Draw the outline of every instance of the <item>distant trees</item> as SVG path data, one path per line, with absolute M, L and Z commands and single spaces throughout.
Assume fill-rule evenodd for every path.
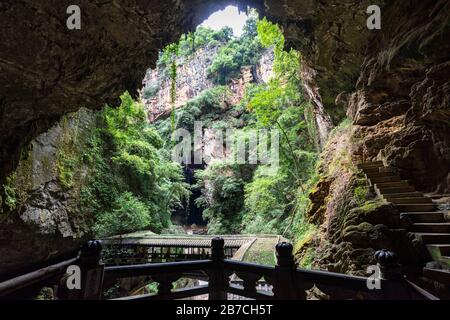
M 170 225 L 171 210 L 181 204 L 183 198 L 189 196 L 189 186 L 184 183 L 184 179 L 180 165 L 172 162 L 163 156 L 162 148 L 163 143 L 157 131 L 147 124 L 145 112 L 140 104 L 134 101 L 129 94 L 125 93 L 121 98 L 122 102 L 118 108 L 105 108 L 101 114 L 101 124 L 90 140 L 90 149 L 86 151 L 85 159 L 90 165 L 91 170 L 89 182 L 82 192 L 81 197 L 81 203 L 84 211 L 92 211 L 95 217 L 94 232 L 100 237 L 147 229 L 158 231 Z
M 240 70 L 242 66 L 251 65 L 255 65 L 259 60 L 263 52 L 263 48 L 258 38 L 257 27 L 257 19 L 251 16 L 247 21 L 244 27 L 244 31 L 242 36 L 236 39 L 229 41 L 225 46 L 221 48 L 211 65 L 207 70 L 208 74 L 215 82 L 215 83 L 223 85 L 228 83 L 232 78 L 235 78 L 240 75 Z

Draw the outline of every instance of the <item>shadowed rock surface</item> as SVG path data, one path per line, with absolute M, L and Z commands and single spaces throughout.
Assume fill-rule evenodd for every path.
M 381 1 L 383 18 L 381 31 L 369 31 L 366 27 L 366 10 L 372 1 L 331 0 L 327 1 L 248 0 L 233 1 L 191 0 L 187 1 L 171 0 L 78 1 L 82 11 L 82 31 L 69 31 L 66 27 L 66 9 L 72 2 L 64 0 L 23 1 L 7 0 L 0 3 L 0 165 L 0 183 L 16 168 L 21 155 L 29 142 L 39 134 L 45 132 L 65 114 L 83 107 L 100 108 L 106 103 L 117 105 L 118 96 L 126 90 L 136 94 L 149 67 L 153 67 L 160 49 L 197 25 L 211 13 L 229 4 L 251 5 L 283 28 L 288 45 L 302 52 L 304 86 L 312 101 L 321 144 L 326 149 L 326 139 L 332 127 L 347 115 L 353 119 L 355 125 L 345 134 L 348 144 L 348 158 L 354 161 L 384 160 L 386 164 L 396 167 L 403 178 L 412 180 L 417 190 L 450 192 L 450 84 L 449 1 Z M 310 212 L 311 219 L 325 228 L 323 243 L 342 241 L 337 253 L 324 248 L 331 267 L 339 259 L 350 258 L 347 265 L 334 266 L 335 271 L 359 270 L 368 263 L 371 252 L 381 246 L 389 247 L 395 237 L 385 241 L 386 221 L 374 221 L 369 227 L 364 220 L 344 220 L 354 207 L 347 207 L 344 190 L 354 191 L 355 174 L 338 163 L 336 170 L 324 170 L 315 195 L 311 197 L 315 209 Z M 67 233 L 62 212 L 60 217 L 51 217 L 42 224 L 44 229 L 53 228 L 61 234 Z M 56 247 L 45 247 L 39 255 L 44 260 Z M 9 225 L 8 232 L 24 232 L 17 221 L 17 227 Z M 16 245 L 25 248 L 32 238 L 24 235 L 23 242 Z M 9 236 L 2 234 L 2 249 L 8 246 Z M 369 234 L 369 241 L 362 240 L 361 234 Z M 50 183 L 44 191 L 54 192 Z M 43 231 L 30 228 L 29 234 Z M 15 221 L 14 212 L 8 221 Z M 8 249 L 1 255 L 8 256 Z

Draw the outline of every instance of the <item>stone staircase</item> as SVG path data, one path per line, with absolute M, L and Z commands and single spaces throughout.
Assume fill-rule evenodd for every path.
M 433 260 L 432 267 L 425 267 L 422 272 L 425 277 L 448 286 L 450 289 L 450 222 L 446 222 L 444 212 L 439 212 L 436 205 L 431 198 L 416 190 L 408 181 L 404 180 L 391 168 L 385 166 L 381 161 L 358 164 L 358 168 L 362 170 L 378 195 L 396 206 L 400 212 L 400 219 L 404 224 L 407 231 L 413 233 L 416 237 L 421 239 L 422 243 L 426 246 Z

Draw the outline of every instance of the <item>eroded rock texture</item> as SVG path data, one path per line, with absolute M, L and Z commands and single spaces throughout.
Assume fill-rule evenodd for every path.
M 198 96 L 204 91 L 218 85 L 208 76 L 207 70 L 223 45 L 217 44 L 212 46 L 203 47 L 196 50 L 195 54 L 190 56 L 177 58 L 177 74 L 175 86 L 175 109 L 185 106 L 188 101 Z M 166 66 L 158 66 L 157 68 L 148 70 L 143 81 L 143 87 L 141 91 L 141 97 L 151 122 L 168 116 L 172 111 L 172 99 L 171 94 L 172 80 L 169 74 L 169 68 Z M 230 92 L 223 103 L 224 108 L 237 104 L 241 101 L 244 96 L 246 86 L 250 83 L 260 83 L 267 82 L 273 74 L 274 49 L 266 49 L 255 66 L 246 66 L 242 67 L 240 77 L 231 80 L 228 85 Z
M 357 128 L 347 122 L 334 130 L 324 149 L 317 169 L 321 179 L 309 196 L 312 203 L 307 214 L 309 221 L 320 227 L 313 237 L 301 247 L 297 247 L 296 257 L 301 263 L 305 259 L 311 259 L 313 267 L 341 273 L 350 273 L 362 276 L 366 274 L 367 267 L 376 263 L 374 259 L 374 253 L 381 249 L 387 249 L 398 253 L 404 266 L 419 264 L 426 256 L 426 249 L 417 241 L 413 241 L 402 227 L 400 220 L 400 213 L 393 205 L 382 200 L 373 192 L 364 176 L 357 168 L 352 158 L 355 152 L 354 135 Z
M 450 5 L 448 1 L 434 1 L 410 2 L 396 1 L 384 6 L 382 30 L 371 35 L 354 90 L 341 92 L 336 98 L 336 105 L 347 109 L 347 114 L 355 124 L 343 130 L 325 146 L 319 170 L 321 179 L 315 190 L 310 196 L 312 204 L 308 214 L 311 221 L 320 226 L 320 232 L 310 244 L 314 249 L 316 266 L 336 271 L 360 273 L 373 262 L 372 253 L 379 249 L 388 248 L 397 252 L 405 265 L 414 265 L 425 261 L 424 246 L 409 238 L 401 229 L 401 225 L 391 217 L 399 217 L 399 212 L 380 203 L 358 183 L 358 170 L 354 167 L 355 163 L 376 160 L 381 160 L 397 169 L 403 178 L 410 180 L 418 190 L 442 193 L 449 192 L 450 94 L 449 70 L 450 50 L 448 39 L 449 29 Z M 306 249 L 298 252 L 299 259 L 304 259 Z
M 9 204 L 11 211 L 0 216 L 0 255 L 3 257 L 0 262 L 0 270 L 4 273 L 10 273 L 16 269 L 36 264 L 42 260 L 57 257 L 63 253 L 78 249 L 81 244 L 89 239 L 89 234 L 93 221 L 93 215 L 81 210 L 80 200 L 82 191 L 87 182 L 90 170 L 86 162 L 80 160 L 88 147 L 89 139 L 97 124 L 97 117 L 93 111 L 83 108 L 76 113 L 66 116 L 47 132 L 40 135 L 22 153 L 18 167 L 8 181 L 8 185 L 13 191 L 9 196 L 15 200 Z
M 428 4 L 422 1 L 413 7 L 408 4 L 392 4 L 386 12 L 383 37 L 377 38 L 379 51 L 370 50 L 362 67 L 362 71 L 356 86 L 357 91 L 350 96 L 348 114 L 352 117 L 357 128 L 355 135 L 359 139 L 358 143 L 359 149 L 356 154 L 360 160 L 380 159 L 397 168 L 405 179 L 412 180 L 416 188 L 425 191 L 449 192 L 450 152 L 450 65 L 449 19 L 450 6 L 448 1 L 439 1 Z M 419 19 L 420 15 L 424 15 L 428 19 Z
M 82 30 L 71 31 L 66 28 L 67 8 L 73 1 L 63 0 L 25 1 L 5 0 L 0 3 L 0 50 L 1 54 L 0 65 L 0 146 L 1 178 L 5 177 L 17 163 L 20 148 L 33 137 L 49 128 L 62 114 L 74 111 L 83 106 L 94 108 L 108 102 L 115 105 L 120 94 L 127 90 L 136 93 L 149 66 L 153 66 L 157 59 L 159 50 L 169 43 L 177 40 L 182 33 L 192 30 L 211 13 L 230 4 L 236 4 L 245 9 L 248 4 L 284 27 L 288 45 L 302 50 L 310 76 L 307 84 L 317 106 L 316 112 L 323 142 L 331 125 L 330 117 L 324 113 L 321 96 L 325 97 L 325 106 L 332 108 L 335 94 L 353 85 L 356 78 L 369 32 L 365 27 L 365 11 L 370 1 L 359 2 L 336 0 L 324 2 L 315 1 L 259 0 L 222 1 L 212 0 L 171 0 L 77 1 L 82 13 Z
M 404 177 L 413 179 L 415 186 L 420 189 L 444 191 L 449 190 L 449 40 L 449 0 L 376 1 L 382 8 L 382 31 L 369 31 L 366 27 L 366 9 L 374 1 L 332 0 L 243 0 L 239 1 L 195 0 L 126 0 L 118 1 L 82 0 L 76 1 L 82 9 L 82 31 L 69 31 L 66 27 L 66 8 L 74 2 L 67 0 L 2 0 L 0 7 L 0 183 L 17 167 L 21 151 L 30 140 L 50 128 L 63 114 L 74 111 L 83 106 L 95 108 L 114 102 L 125 89 L 136 93 L 149 66 L 154 66 L 158 53 L 167 43 L 175 41 L 184 32 L 191 30 L 212 12 L 228 4 L 251 5 L 283 28 L 288 45 L 302 51 L 305 88 L 315 106 L 314 113 L 322 146 L 332 126 L 347 113 L 357 125 L 351 139 L 352 150 L 351 159 L 358 161 L 378 158 L 399 168 Z M 325 211 L 317 213 L 319 222 L 333 220 L 338 195 L 331 186 L 338 175 L 319 185 L 324 200 Z M 375 248 L 374 244 L 365 242 L 364 246 Z M 347 243 L 352 243 L 355 237 L 350 236 Z M 367 233 L 365 226 L 360 233 Z M 8 246 L 3 240 L 1 246 Z

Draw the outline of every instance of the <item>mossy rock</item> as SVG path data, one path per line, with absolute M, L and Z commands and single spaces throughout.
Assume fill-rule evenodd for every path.
M 345 219 L 344 226 L 348 227 L 347 226 L 359 224 L 363 222 L 367 222 L 374 225 L 378 224 L 382 224 L 387 225 L 394 228 L 399 226 L 399 219 L 400 215 L 397 209 L 393 205 L 382 200 L 378 198 L 366 202 L 361 206 L 351 209 L 347 215 Z

